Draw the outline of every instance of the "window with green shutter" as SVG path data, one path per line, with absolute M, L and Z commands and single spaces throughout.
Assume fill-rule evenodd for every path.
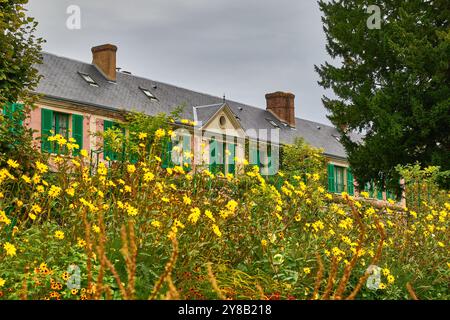
M 328 191 L 332 193 L 336 192 L 335 185 L 335 168 L 333 164 L 328 164 Z
M 354 194 L 354 179 L 353 174 L 351 168 L 347 168 L 347 190 L 348 194 L 353 196 Z
M 60 146 L 57 141 L 48 141 L 48 137 L 55 135 L 60 135 L 68 140 L 69 136 L 69 119 L 70 115 L 65 113 L 58 112 L 51 110 L 43 108 L 41 111 L 41 141 L 42 139 L 41 147 L 42 151 L 50 153 L 63 154 L 67 152 L 66 146 Z
M 80 149 L 75 149 L 73 152 L 74 155 L 78 155 L 81 149 L 83 149 L 83 123 L 84 117 L 80 115 L 73 114 L 72 117 L 72 137 L 76 140 L 76 144 L 78 144 L 79 148 Z
M 345 191 L 345 168 L 337 166 L 336 165 L 334 170 L 335 172 L 335 186 L 336 184 L 335 191 L 337 193 L 341 193 Z

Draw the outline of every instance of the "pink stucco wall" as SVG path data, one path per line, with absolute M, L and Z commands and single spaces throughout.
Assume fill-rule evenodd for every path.
M 25 120 L 24 123 L 25 127 L 29 128 L 36 131 L 36 132 L 33 133 L 34 145 L 38 148 L 40 148 L 40 140 L 39 138 L 41 134 L 41 110 L 38 106 L 33 110 L 31 110 L 28 116 Z
M 90 120 L 92 116 L 93 115 L 84 115 L 83 124 L 83 149 L 84 149 L 89 151 L 91 149 L 90 142 Z

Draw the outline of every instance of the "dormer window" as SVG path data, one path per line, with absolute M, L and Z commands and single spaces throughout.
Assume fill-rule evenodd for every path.
M 153 94 L 150 90 L 143 88 L 140 87 L 140 90 L 151 100 L 158 100 Z
M 99 86 L 93 78 L 88 74 L 83 73 L 79 72 L 79 75 L 90 85 L 94 87 L 99 87 Z

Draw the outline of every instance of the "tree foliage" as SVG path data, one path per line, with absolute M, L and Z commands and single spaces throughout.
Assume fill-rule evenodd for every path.
M 450 137 L 449 133 L 450 113 L 450 30 L 449 26 L 450 8 L 445 0 L 424 1 L 420 0 L 391 0 L 378 2 L 381 12 L 381 29 L 369 29 L 367 23 L 371 14 L 367 12 L 368 6 L 375 3 L 365 0 L 336 0 L 332 1 L 319 1 L 327 40 L 326 49 L 333 60 L 315 67 L 321 78 L 320 85 L 334 91 L 335 97 L 324 97 L 322 101 L 331 114 L 329 118 L 341 131 L 343 143 L 349 155 L 349 160 L 360 183 L 376 180 L 380 184 L 386 184 L 391 187 L 398 183 L 399 173 L 394 169 L 396 165 L 420 162 L 423 166 L 436 165 L 445 170 L 450 169 Z M 365 135 L 363 143 L 357 143 L 350 137 L 355 130 Z
M 9 158 L 20 160 L 26 165 L 26 160 L 36 153 L 31 152 L 32 131 L 23 128 L 22 124 L 26 116 L 38 96 L 32 94 L 40 79 L 35 65 L 41 61 L 41 45 L 44 40 L 35 36 L 37 22 L 31 17 L 27 17 L 25 6 L 29 0 L 0 0 L 0 110 L 9 103 L 21 102 L 24 106 L 21 112 L 9 109 L 8 115 L 4 117 L 0 116 L 0 164 Z

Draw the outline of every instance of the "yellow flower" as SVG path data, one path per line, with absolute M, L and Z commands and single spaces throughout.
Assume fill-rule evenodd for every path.
M 73 188 L 69 188 L 64 191 L 70 196 L 73 197 L 75 193 L 75 189 Z
M 42 174 L 46 173 L 48 170 L 48 166 L 38 161 L 36 163 L 36 167 L 38 171 Z
M 307 275 L 311 273 L 311 269 L 309 267 L 305 267 L 304 269 L 303 267 L 303 272 Z
M 191 209 L 191 213 L 188 217 L 188 221 L 192 223 L 192 224 L 196 224 L 201 214 L 201 213 L 200 209 L 196 207 L 196 208 Z
M 268 243 L 267 240 L 263 239 L 262 241 L 261 239 L 261 245 L 264 247 L 266 247 Z
M 149 172 L 148 172 L 144 174 L 144 181 L 147 182 L 153 181 L 155 177 L 153 173 Z
M 11 224 L 11 220 L 7 217 L 5 212 L 1 210 L 0 211 L 0 222 L 2 222 L 6 224 L 6 225 L 10 225 Z
M 77 243 L 77 247 L 78 245 L 81 249 L 82 248 L 86 246 L 86 241 L 80 238 L 78 238 Z
M 12 257 L 16 255 L 16 250 L 15 246 L 8 242 L 6 242 L 3 247 L 6 252 L 7 255 Z
M 48 194 L 51 198 L 55 198 L 58 197 L 61 192 L 61 188 L 54 185 L 53 184 L 48 192 Z
M 92 228 L 95 233 L 100 233 L 100 228 L 96 225 L 94 224 L 92 227 Z
M 208 210 L 205 210 L 205 214 L 208 218 L 214 222 L 216 221 L 214 217 L 213 216 L 212 212 Z
M 0 278 L 0 288 L 2 288 L 5 284 L 6 281 L 2 278 Z
M 31 211 L 37 214 L 41 213 L 42 211 L 41 207 L 39 205 L 35 204 L 34 204 L 31 209 Z
M 86 158 L 87 156 L 88 158 L 88 153 L 85 149 L 81 149 L 83 150 L 80 150 L 80 154 L 81 156 Z
M 139 133 L 139 137 L 138 135 L 139 140 L 143 140 L 146 139 L 148 135 L 146 134 L 148 133 L 144 133 L 143 132 Z
M 26 182 L 26 183 L 31 184 L 31 180 L 28 176 L 24 175 L 23 174 L 21 178 Z
M 294 217 L 295 221 L 300 222 L 301 220 L 301 216 L 302 215 L 298 214 Z
M 7 162 L 8 166 L 10 166 L 12 168 L 17 168 L 19 167 L 19 163 L 17 161 L 10 159 Z
M 185 195 L 184 197 L 183 195 L 183 203 L 187 205 L 189 205 L 193 202 L 192 201 L 189 197 Z
M 367 198 L 365 199 L 369 198 L 369 193 L 364 191 L 359 193 L 361 194 L 360 195 L 365 198 Z
M 234 212 L 236 208 L 238 205 L 238 203 L 236 201 L 232 200 L 231 200 L 227 203 L 226 208 L 229 210 L 233 212 Z
M 383 290 L 386 289 L 386 284 L 382 283 L 379 284 L 379 289 Z
M 445 244 L 444 243 L 439 241 L 438 244 L 439 246 L 444 248 L 445 246 Z
M 170 201 L 170 199 L 166 197 L 162 197 L 161 200 L 166 203 L 169 203 Z
M 387 278 L 388 283 L 390 284 L 394 283 L 395 279 L 396 278 L 392 275 L 388 275 Z
M 57 230 L 54 234 L 55 238 L 60 239 L 58 240 L 63 240 L 65 236 L 63 231 Z
M 128 173 L 132 174 L 133 173 L 136 171 L 136 167 L 132 164 L 131 164 L 127 166 L 127 169 Z
M 155 138 L 158 139 L 159 139 L 165 136 L 166 133 L 164 129 L 159 129 L 157 130 L 156 130 L 155 134 Z
M 127 206 L 127 212 L 129 216 L 136 216 L 138 213 L 138 209 L 133 207 L 134 206 L 128 205 Z
M 216 224 L 213 224 L 212 229 L 215 234 L 219 237 L 222 237 L 222 233 L 219 228 Z
M 28 213 L 30 214 L 28 215 L 31 220 L 35 220 L 36 219 L 36 215 L 32 213 Z
M 157 228 L 161 228 L 162 225 L 161 222 L 160 222 L 156 220 L 152 221 L 151 224 L 152 226 Z

